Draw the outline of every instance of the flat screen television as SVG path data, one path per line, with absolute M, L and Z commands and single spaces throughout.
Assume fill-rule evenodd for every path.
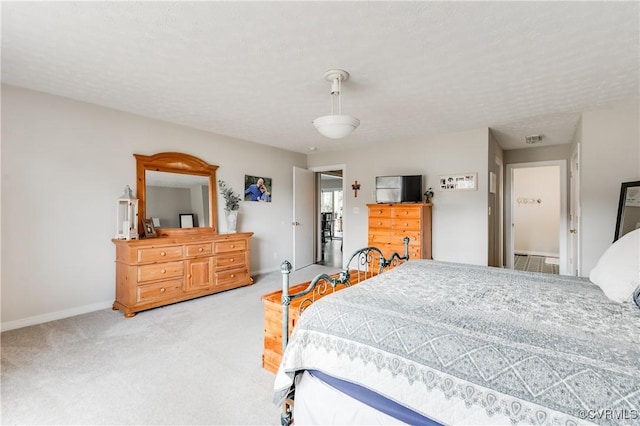
M 376 203 L 413 203 L 422 201 L 422 175 L 407 175 L 403 176 L 380 176 L 376 177 Z

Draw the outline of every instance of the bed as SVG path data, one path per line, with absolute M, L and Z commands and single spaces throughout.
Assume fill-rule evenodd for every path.
M 640 292 L 638 259 L 639 231 L 616 242 L 599 261 L 589 279 L 517 271 L 428 260 L 410 260 L 394 268 L 307 306 L 289 340 L 275 380 L 275 402 L 284 406 L 283 422 L 309 423 L 356 424 L 543 424 L 556 425 L 599 424 L 640 424 Z

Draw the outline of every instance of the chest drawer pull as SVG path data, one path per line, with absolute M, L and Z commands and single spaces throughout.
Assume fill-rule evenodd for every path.
M 204 251 L 203 250 L 203 248 L 201 247 L 197 250 L 200 252 Z
M 230 274 L 230 278 L 234 278 L 235 276 L 235 274 Z
M 163 251 L 159 254 L 162 256 L 166 256 L 166 252 Z
M 161 272 L 163 274 L 167 273 L 166 272 L 166 269 L 161 269 L 160 273 Z
M 161 289 L 160 287 L 160 292 L 163 293 L 167 290 L 163 287 Z

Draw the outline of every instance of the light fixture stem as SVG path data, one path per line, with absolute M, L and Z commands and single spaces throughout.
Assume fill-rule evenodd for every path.
M 338 114 L 341 115 L 341 82 L 342 78 L 338 77 Z
M 331 115 L 334 115 L 334 97 L 333 93 L 330 93 L 330 99 L 331 111 Z

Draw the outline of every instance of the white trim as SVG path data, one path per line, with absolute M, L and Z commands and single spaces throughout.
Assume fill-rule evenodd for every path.
M 534 251 L 518 250 L 513 254 L 518 255 L 528 255 L 535 256 L 548 257 L 552 257 L 559 258 L 559 253 L 544 252 Z
M 514 257 L 515 248 L 514 250 L 513 226 L 512 219 L 515 206 L 514 198 L 513 177 L 513 169 L 555 166 L 560 167 L 560 213 L 559 236 L 559 272 L 562 276 L 568 274 L 569 269 L 568 262 L 568 235 L 567 186 L 567 160 L 553 160 L 551 161 L 539 161 L 535 162 L 507 164 L 506 169 L 506 189 L 505 193 L 509 195 L 509 205 L 506 211 L 505 224 L 506 222 L 506 264 L 507 268 L 513 269 Z
M 103 302 L 77 307 L 61 311 L 53 312 L 3 323 L 0 325 L 0 329 L 2 332 L 25 327 L 62 319 L 101 310 L 111 308 L 113 304 L 112 300 Z

